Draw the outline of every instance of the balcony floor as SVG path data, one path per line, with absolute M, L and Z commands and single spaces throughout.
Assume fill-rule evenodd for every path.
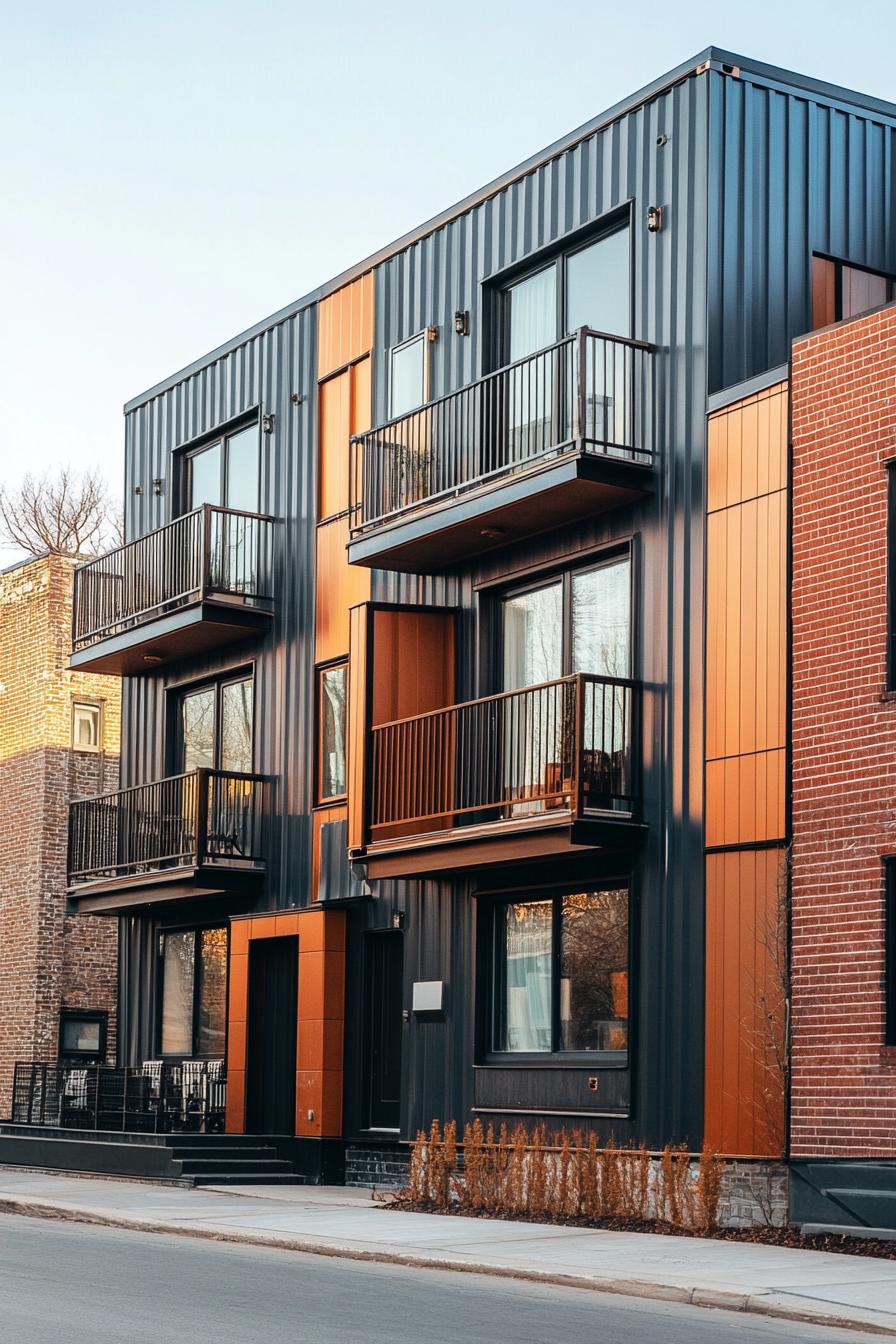
M 353 855 L 353 861 L 363 863 L 370 879 L 424 876 L 498 867 L 528 860 L 580 856 L 588 850 L 629 853 L 639 846 L 647 828 L 627 813 L 603 813 L 577 819 L 566 809 L 551 814 L 458 827 L 415 835 L 376 840 L 369 843 L 363 855 Z
M 138 908 L 156 907 L 211 898 L 238 898 L 257 889 L 264 875 L 264 868 L 257 865 L 233 865 L 218 861 L 213 864 L 179 866 L 145 871 L 137 874 L 102 877 L 81 882 L 68 888 L 68 908 L 70 913 L 116 916 Z
M 250 606 L 240 600 L 211 599 L 184 606 L 175 611 L 158 615 L 136 623 L 126 630 L 101 639 L 72 653 L 69 666 L 73 670 L 128 676 L 145 675 L 170 662 L 245 639 L 269 628 L 271 612 L 259 606 Z
M 626 459 L 576 450 L 543 461 L 524 471 L 408 509 L 398 517 L 351 538 L 348 553 L 351 564 L 399 571 L 423 573 L 451 569 L 471 558 L 541 532 L 552 530 L 600 513 L 626 506 L 652 493 L 655 468 Z

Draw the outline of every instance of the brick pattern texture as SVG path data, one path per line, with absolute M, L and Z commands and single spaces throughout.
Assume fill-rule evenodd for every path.
M 896 1054 L 884 1048 L 884 999 L 883 856 L 896 853 L 896 698 L 886 693 L 886 594 L 887 460 L 896 454 L 896 306 L 803 337 L 794 345 L 792 370 L 793 519 L 792 672 L 793 837 L 792 860 L 792 1072 L 791 1147 L 794 1156 L 896 1156 Z
M 51 1060 L 56 1057 L 61 1007 L 106 1011 L 109 1016 L 109 1057 L 114 1060 L 117 975 L 117 928 L 115 920 L 68 916 L 65 907 L 68 801 L 117 787 L 120 722 L 120 681 L 116 678 L 68 671 L 74 562 L 51 555 L 0 572 L 0 1118 L 10 1115 L 13 1065 L 16 1060 Z M 103 704 L 103 752 L 72 750 L 72 704 L 79 698 Z

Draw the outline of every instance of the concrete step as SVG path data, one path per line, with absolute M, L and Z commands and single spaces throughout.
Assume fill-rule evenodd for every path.
M 264 1174 L 249 1172 L 235 1171 L 228 1174 L 214 1175 L 210 1174 L 190 1177 L 194 1186 L 276 1185 L 302 1185 L 307 1184 L 305 1177 L 293 1171 L 285 1173 L 268 1173 Z
M 291 1164 L 278 1158 L 274 1155 L 266 1158 L 254 1159 L 206 1159 L 192 1158 L 179 1162 L 181 1173 L 186 1176 L 201 1175 L 229 1175 L 235 1172 L 253 1174 L 292 1174 Z
M 870 1190 L 866 1188 L 830 1187 L 825 1189 L 825 1195 L 852 1214 L 856 1222 L 879 1227 L 896 1227 L 896 1191 L 880 1190 Z

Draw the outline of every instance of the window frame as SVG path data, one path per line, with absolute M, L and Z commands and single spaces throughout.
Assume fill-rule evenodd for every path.
M 480 1004 L 482 1015 L 479 1037 L 481 1045 L 477 1062 L 482 1065 L 558 1067 L 578 1067 L 584 1065 L 606 1069 L 626 1069 L 630 1067 L 633 1049 L 634 967 L 634 903 L 631 877 L 621 877 L 615 880 L 607 878 L 544 888 L 529 888 L 495 894 L 482 902 L 486 912 L 484 936 L 479 945 L 479 954 L 485 953 L 485 992 Z M 627 1042 L 625 1050 L 566 1051 L 559 1048 L 560 1034 L 560 968 L 562 952 L 562 904 L 564 896 L 575 894 L 622 890 L 627 894 L 628 929 L 627 954 L 628 991 Z M 498 1018 L 499 969 L 500 946 L 497 930 L 499 912 L 509 905 L 541 902 L 552 901 L 551 992 L 551 1051 L 501 1051 L 494 1048 Z
M 316 665 L 315 732 L 315 806 L 326 807 L 346 803 L 348 795 L 348 742 L 347 738 L 349 698 L 349 658 L 342 656 Z M 323 793 L 324 768 L 323 763 L 323 752 L 324 738 L 323 727 L 324 697 L 323 682 L 325 674 L 340 668 L 345 668 L 345 717 L 344 732 L 345 788 L 341 793 L 329 795 Z
M 97 754 L 101 754 L 104 749 L 104 705 L 102 701 L 79 697 L 72 700 L 71 715 L 71 742 L 72 750 Z M 75 730 L 77 711 L 87 709 L 96 711 L 97 723 L 96 746 L 85 746 L 77 742 Z
M 154 1021 L 154 1049 L 153 1058 L 173 1063 L 189 1060 L 209 1060 L 221 1058 L 226 1061 L 229 1030 L 230 923 L 226 918 L 223 924 L 218 920 L 208 920 L 198 924 L 163 925 L 156 928 L 155 971 L 156 987 Z M 194 935 L 193 958 L 193 976 L 191 1010 L 191 1053 L 162 1053 L 162 1040 L 164 997 L 164 939 L 170 935 L 184 934 L 190 931 Z M 197 973 L 200 960 L 201 933 L 213 929 L 223 929 L 225 933 L 224 1040 L 221 1054 L 201 1055 L 196 1054 L 198 1010 L 201 992 L 201 976 Z
M 217 444 L 221 445 L 221 461 L 219 469 L 220 496 L 223 502 L 227 494 L 229 457 L 228 445 L 230 440 L 255 426 L 257 430 L 257 482 L 258 514 L 261 510 L 262 459 L 262 428 L 261 417 L 257 409 L 251 413 L 224 425 L 195 441 L 182 446 L 178 451 L 177 516 L 183 516 L 204 506 L 191 506 L 192 480 L 192 463 L 194 459 L 212 448 Z M 232 507 L 222 503 L 211 507 L 228 509 Z M 254 512 L 242 510 L 235 510 L 236 512 Z
M 108 1011 L 102 1010 L 78 1009 L 61 1006 L 59 1015 L 57 1058 L 86 1063 L 92 1062 L 100 1064 L 106 1060 L 108 1040 Z M 97 1051 L 71 1051 L 64 1049 L 63 1027 L 65 1022 L 99 1022 L 99 1045 Z
M 491 344 L 494 355 L 494 371 L 510 364 L 509 329 L 510 293 L 517 285 L 552 267 L 556 270 L 555 295 L 555 331 L 554 344 L 573 334 L 564 331 L 568 292 L 567 264 L 569 259 L 617 233 L 627 231 L 629 246 L 629 287 L 628 304 L 629 314 L 628 331 L 617 337 L 622 340 L 633 340 L 635 305 L 635 261 L 634 240 L 630 209 L 587 228 L 551 247 L 547 255 L 532 257 L 503 276 L 488 281 L 496 296 L 493 308 L 495 328 Z
M 431 327 L 424 327 L 410 336 L 388 348 L 388 420 L 402 419 L 413 415 L 429 403 L 431 395 L 431 360 L 429 356 L 430 338 Z M 418 405 L 396 413 L 393 405 L 394 383 L 394 356 L 418 343 L 421 343 L 422 377 L 422 400 Z
M 220 734 L 222 691 L 225 686 L 245 681 L 252 682 L 252 705 L 251 742 L 252 768 L 247 773 L 256 773 L 257 757 L 257 734 L 256 671 L 254 662 L 235 669 L 229 669 L 215 676 L 177 684 L 168 688 L 169 703 L 167 716 L 168 732 L 168 744 L 166 752 L 169 774 L 176 775 L 187 773 L 183 767 L 183 731 L 182 706 L 184 699 L 191 695 L 211 689 L 215 691 L 214 748 L 214 765 L 210 769 L 221 770 L 220 759 L 221 743 Z

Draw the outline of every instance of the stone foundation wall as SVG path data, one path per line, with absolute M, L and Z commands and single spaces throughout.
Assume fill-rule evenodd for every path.
M 396 1189 L 402 1188 L 407 1182 L 410 1155 L 407 1149 L 397 1147 L 381 1148 L 358 1145 L 349 1145 L 346 1150 L 345 1163 L 345 1185 L 356 1187 Z
M 722 1227 L 737 1228 L 753 1226 L 785 1226 L 788 1221 L 789 1195 L 789 1173 L 783 1162 L 771 1160 L 727 1161 L 722 1183 L 719 1222 Z

